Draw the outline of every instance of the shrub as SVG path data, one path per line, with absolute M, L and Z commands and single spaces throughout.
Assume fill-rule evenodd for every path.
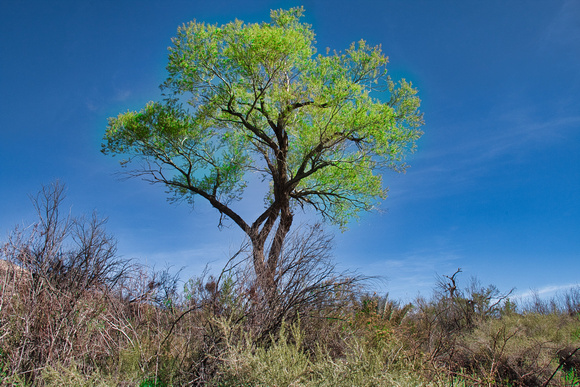
M 33 201 L 39 217 L 38 222 L 24 230 L 16 229 L 0 250 L 0 257 L 4 262 L 0 275 L 2 306 L 0 310 L 0 347 L 5 357 L 3 371 L 7 376 L 21 378 L 33 382 L 47 367 L 68 366 L 78 361 L 81 365 L 81 371 L 91 373 L 115 353 L 111 342 L 123 341 L 117 329 L 109 323 L 108 314 L 111 294 L 117 283 L 130 269 L 129 261 L 117 258 L 115 241 L 104 231 L 104 221 L 98 219 L 95 214 L 91 219 L 63 217 L 60 210 L 64 197 L 64 187 L 56 182 L 51 186 L 43 188 Z

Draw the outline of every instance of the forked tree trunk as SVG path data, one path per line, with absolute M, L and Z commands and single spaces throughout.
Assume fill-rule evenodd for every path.
M 293 215 L 288 204 L 280 212 L 280 219 L 273 237 L 268 251 L 266 251 L 266 245 L 268 238 L 261 238 L 257 236 L 251 237 L 253 263 L 257 281 L 267 301 L 271 306 L 277 295 L 278 291 L 278 268 L 285 240 L 290 230 L 293 220 Z

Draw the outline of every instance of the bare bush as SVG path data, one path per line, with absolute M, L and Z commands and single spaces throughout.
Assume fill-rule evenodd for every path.
M 271 336 L 277 334 L 283 323 L 292 324 L 300 319 L 303 325 L 310 319 L 323 319 L 333 316 L 348 307 L 354 293 L 359 291 L 363 282 L 366 278 L 358 274 L 347 272 L 337 272 L 332 261 L 332 237 L 325 233 L 320 224 L 305 226 L 292 232 L 284 243 L 275 277 L 276 287 L 268 289 L 257 286 L 256 278 L 251 275 L 250 267 L 246 266 L 243 275 L 247 285 L 245 292 L 249 301 L 245 315 L 248 326 L 252 328 L 257 335 L 259 341 L 268 341 Z
M 58 289 L 77 295 L 86 290 L 105 287 L 112 288 L 128 270 L 131 264 L 128 260 L 116 257 L 116 240 L 105 232 L 106 219 L 100 219 L 95 212 L 89 217 L 73 217 L 69 214 L 63 215 L 61 206 L 65 198 L 65 187 L 58 181 L 48 186 L 44 186 L 32 201 L 38 216 L 38 222 L 23 230 L 16 228 L 5 245 L 3 253 L 5 259 L 16 264 L 31 273 L 34 278 L 42 278 Z
M 457 277 L 462 269 L 458 269 L 453 275 L 440 277 L 432 299 L 418 298 L 407 327 L 413 338 L 416 353 L 427 353 L 429 361 L 448 369 L 451 375 L 459 372 L 463 375 L 464 370 L 470 370 L 474 372 L 481 372 L 479 360 L 486 358 L 482 353 L 475 354 L 474 350 L 465 343 L 464 339 L 483 324 L 500 317 L 513 307 L 508 298 L 511 292 L 501 293 L 495 286 L 491 285 L 484 287 L 474 277 L 471 281 L 469 286 L 463 289 L 458 286 Z M 499 343 L 503 337 L 509 340 L 509 332 L 498 331 L 497 337 L 490 339 L 490 348 L 491 364 L 495 364 L 491 369 L 490 374 L 497 375 L 497 349 L 501 347 Z
M 325 234 L 320 225 L 305 227 L 293 233 L 285 242 L 275 278 L 276 286 L 266 291 L 257 282 L 251 259 L 251 250 L 244 244 L 232 257 L 219 275 L 210 275 L 206 272 L 197 278 L 191 279 L 186 283 L 184 295 L 174 320 L 170 325 L 162 344 L 181 345 L 184 349 L 177 356 L 177 361 L 190 366 L 181 370 L 199 385 L 212 380 L 221 367 L 222 359 L 229 347 L 243 344 L 248 339 L 255 345 L 267 347 L 277 340 L 280 330 L 284 325 L 299 324 L 306 337 L 303 345 L 314 350 L 320 338 L 329 332 L 320 329 L 325 321 L 331 321 L 350 312 L 349 307 L 364 278 L 350 273 L 338 273 L 331 261 L 330 253 L 332 238 Z
M 89 218 L 74 218 L 69 214 L 63 215 L 61 208 L 64 197 L 64 186 L 57 182 L 42 189 L 32 201 L 38 215 L 38 221 L 26 229 L 16 228 L 0 249 L 0 258 L 6 261 L 2 275 L 2 308 L 0 312 L 0 346 L 7 361 L 2 371 L 11 375 L 20 375 L 28 380 L 34 380 L 46 366 L 69 362 L 78 359 L 89 368 L 98 366 L 100 361 L 111 355 L 112 346 L 110 340 L 118 336 L 106 323 L 106 312 L 109 293 L 131 267 L 130 261 L 116 257 L 116 241 L 103 230 L 105 222 L 94 215 Z
M 320 225 L 298 229 L 289 236 L 283 247 L 275 276 L 276 288 L 263 289 L 255 285 L 255 280 L 250 277 L 251 285 L 249 295 L 253 301 L 248 316 L 250 324 L 256 327 L 260 327 L 262 339 L 272 334 L 276 334 L 283 321 L 290 323 L 295 322 L 300 314 L 304 317 L 322 311 L 326 311 L 333 306 L 334 297 L 336 292 L 341 290 L 348 291 L 358 278 L 341 275 L 335 272 L 335 268 L 331 261 L 332 238 L 325 234 Z
M 521 303 L 521 310 L 526 313 L 530 313 L 539 314 L 545 315 L 556 314 L 560 313 L 562 306 L 556 298 L 551 298 L 547 299 L 541 297 L 537 291 L 533 290 L 530 298 L 522 302 Z
M 292 324 L 300 318 L 319 317 L 345 307 L 351 296 L 359 290 L 365 277 L 352 273 L 341 273 L 337 272 L 331 258 L 332 238 L 324 233 L 321 226 L 317 225 L 300 229 L 290 235 L 284 245 L 275 278 L 276 284 L 274 288 L 265 290 L 257 284 L 250 261 L 251 256 L 245 245 L 232 257 L 219 276 L 204 276 L 188 282 L 186 296 L 191 307 L 197 308 L 203 305 L 210 306 L 216 316 L 235 315 L 235 321 L 244 323 L 246 327 L 251 328 L 264 339 L 277 332 L 283 323 Z
M 571 316 L 576 316 L 580 315 L 580 286 L 576 286 L 571 288 L 564 293 L 562 297 L 562 303 L 565 311 Z

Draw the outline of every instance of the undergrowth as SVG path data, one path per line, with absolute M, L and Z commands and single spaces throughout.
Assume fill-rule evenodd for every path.
M 580 288 L 574 288 L 558 298 L 517 304 L 493 286 L 482 286 L 475 280 L 461 289 L 459 272 L 443 277 L 430 298 L 417 298 L 411 305 L 365 292 L 364 278 L 335 272 L 328 255 L 328 239 L 316 226 L 292 237 L 281 264 L 278 293 L 260 292 L 243 249 L 236 253 L 218 276 L 204 275 L 188 280 L 181 291 L 177 276 L 165 271 L 152 271 L 116 257 L 114 240 L 104 232 L 103 222 L 98 219 L 59 217 L 60 191 L 44 191 L 44 201 L 37 206 L 41 219 L 34 227 L 15 231 L 0 248 L 0 385 L 19 386 L 303 386 L 580 386 Z

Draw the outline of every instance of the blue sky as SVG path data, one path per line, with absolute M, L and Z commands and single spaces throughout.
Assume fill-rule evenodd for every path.
M 15 224 L 30 224 L 35 218 L 28 198 L 43 185 L 60 178 L 68 187 L 68 204 L 74 213 L 97 211 L 109 218 L 108 229 L 119 240 L 119 253 L 156 266 L 186 267 L 183 277 L 199 274 L 208 261 L 216 271 L 243 238 L 235 227 L 218 231 L 218 213 L 200 201 L 193 210 L 184 204 L 168 205 L 163 189 L 138 180 L 120 181 L 118 160 L 100 154 L 100 143 L 109 117 L 159 98 L 158 85 L 164 81 L 167 50 L 178 26 L 191 20 L 223 24 L 238 18 L 246 22 L 269 21 L 269 10 L 304 5 L 308 22 L 316 33 L 319 53 L 328 48 L 340 50 L 361 39 L 381 46 L 390 59 L 390 73 L 395 78 L 404 77 L 419 88 L 426 125 L 407 174 L 385 174 L 390 193 L 378 212 L 366 214 L 342 233 L 335 229 L 335 257 L 339 267 L 386 278 L 375 286 L 397 298 L 410 299 L 419 293 L 428 295 L 438 275 L 451 274 L 459 267 L 463 268 L 462 285 L 475 275 L 484 283 L 525 295 L 533 288 L 546 296 L 580 281 L 580 0 L 450 1 L 193 1 L 60 1 L 2 0 L 0 8 L 0 240 L 4 240 Z M 249 210 L 263 202 L 258 189 L 250 189 L 243 204 Z

